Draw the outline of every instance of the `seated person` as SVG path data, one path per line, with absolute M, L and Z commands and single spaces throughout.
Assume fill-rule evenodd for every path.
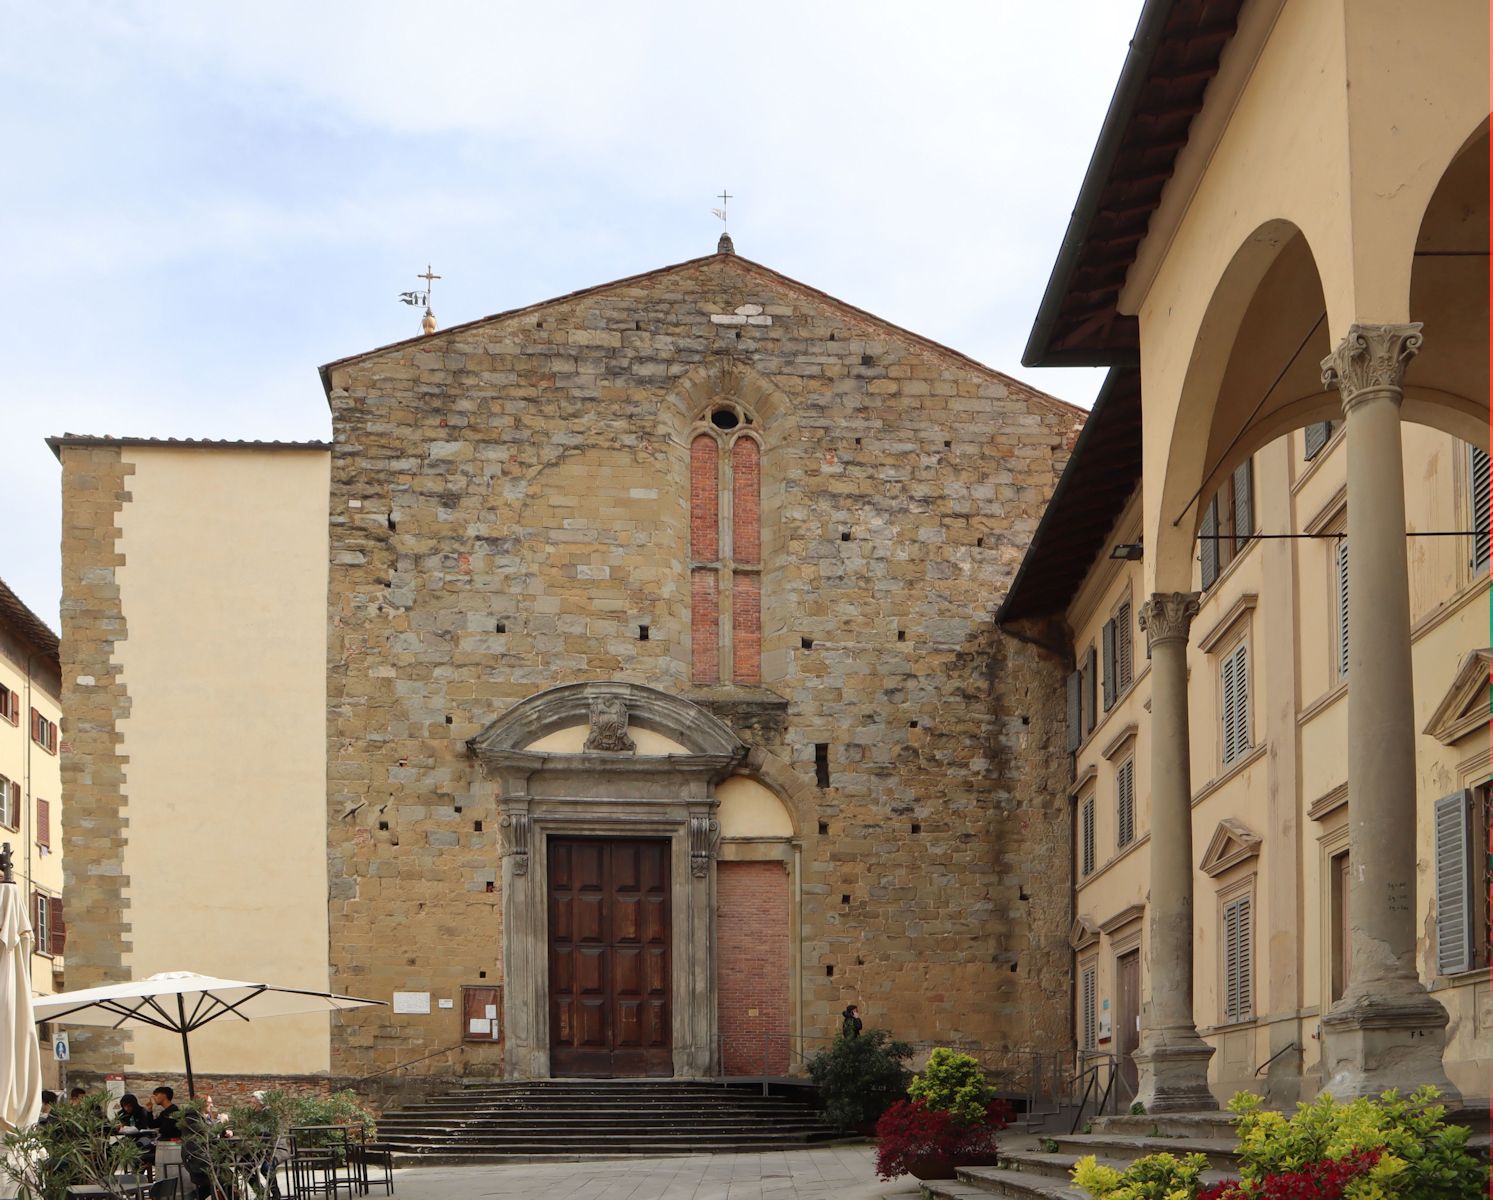
M 174 1089 L 164 1085 L 153 1090 L 151 1100 L 147 1103 L 158 1139 L 162 1141 L 181 1141 L 182 1133 L 179 1123 L 181 1116 L 181 1108 L 174 1103 Z
M 44 1089 L 41 1094 L 41 1110 L 37 1124 L 47 1124 L 57 1121 L 52 1112 L 53 1107 L 59 1103 L 59 1097 L 56 1092 Z
M 88 1095 L 87 1089 L 74 1086 L 69 1093 L 68 1102 L 74 1104 L 78 1103 Z

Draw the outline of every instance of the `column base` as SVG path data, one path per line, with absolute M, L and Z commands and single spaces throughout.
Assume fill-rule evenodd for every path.
M 1219 1107 L 1208 1083 L 1208 1064 L 1215 1050 L 1198 1036 L 1195 1030 L 1143 1031 L 1141 1045 L 1133 1054 L 1139 1076 L 1137 1099 L 1147 1114 L 1214 1111 Z
M 1376 1097 L 1392 1087 L 1405 1096 L 1428 1083 L 1441 1091 L 1440 1102 L 1455 1110 L 1463 1099 L 1446 1074 L 1443 1063 L 1448 1015 L 1443 1006 L 1417 984 L 1398 994 L 1347 995 L 1322 1019 L 1323 1057 L 1323 1090 L 1344 1103 L 1362 1097 Z

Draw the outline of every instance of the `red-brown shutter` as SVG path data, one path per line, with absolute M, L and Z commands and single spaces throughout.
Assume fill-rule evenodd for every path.
M 36 839 L 39 846 L 50 848 L 50 806 L 49 801 L 38 798 L 36 802 Z
M 49 939 L 49 952 L 54 956 L 64 956 L 66 933 L 63 899 L 59 897 L 53 897 L 49 899 L 50 908 Z
M 12 828 L 19 829 L 20 822 L 21 790 L 18 782 L 10 783 L 11 791 L 10 819 Z

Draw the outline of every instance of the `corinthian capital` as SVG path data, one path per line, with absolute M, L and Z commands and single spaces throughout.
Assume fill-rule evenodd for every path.
M 1340 392 L 1345 412 L 1362 393 L 1401 392 L 1406 365 L 1418 352 L 1423 340 L 1420 322 L 1401 324 L 1354 324 L 1334 352 L 1322 360 L 1322 377 L 1325 388 L 1336 387 Z
M 1141 605 L 1138 616 L 1140 626 L 1147 636 L 1148 646 L 1153 648 L 1163 642 L 1175 640 L 1186 641 L 1193 618 L 1199 610 L 1200 594 L 1195 592 L 1155 593 L 1150 599 Z

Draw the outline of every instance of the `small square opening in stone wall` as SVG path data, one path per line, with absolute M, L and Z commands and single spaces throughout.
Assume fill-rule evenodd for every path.
M 643 624 L 638 626 L 638 640 L 643 641 L 650 641 L 650 625 Z

